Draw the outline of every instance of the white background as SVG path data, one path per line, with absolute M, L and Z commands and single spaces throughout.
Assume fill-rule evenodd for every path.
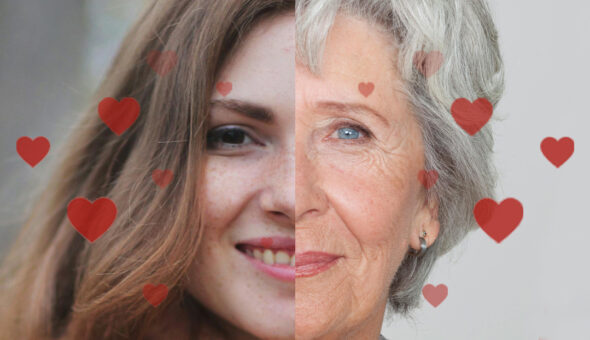
M 506 68 L 506 92 L 493 114 L 503 120 L 494 124 L 496 140 L 495 159 L 501 177 L 497 191 L 499 199 L 516 197 L 524 206 L 524 217 L 518 228 L 499 245 L 481 230 L 472 233 L 460 247 L 439 260 L 427 283 L 448 285 L 449 291 L 447 299 L 435 308 L 422 297 L 422 307 L 415 314 L 414 322 L 394 317 L 389 324 L 385 324 L 381 333 L 390 340 L 488 340 L 565 340 L 590 339 L 590 267 L 587 243 L 590 238 L 588 211 L 588 173 L 590 162 L 589 111 L 590 47 L 590 3 L 583 1 L 496 0 L 490 2 L 500 37 L 500 44 Z M 540 141 L 549 136 L 559 139 L 564 136 L 571 137 L 575 143 L 574 155 L 558 169 L 546 160 L 540 150 Z

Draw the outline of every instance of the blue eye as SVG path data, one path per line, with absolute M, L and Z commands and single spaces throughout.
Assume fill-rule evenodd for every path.
M 244 129 L 238 127 L 232 126 L 222 126 L 211 130 L 207 132 L 207 149 L 231 149 L 240 148 L 248 145 L 254 143 L 254 141 Z
M 338 138 L 343 139 L 359 139 L 362 132 L 357 129 L 353 127 L 344 127 L 338 129 Z

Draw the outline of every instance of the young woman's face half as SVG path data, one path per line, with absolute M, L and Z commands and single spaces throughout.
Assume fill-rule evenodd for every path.
M 221 73 L 218 82 L 224 82 L 213 94 L 207 138 L 207 161 L 203 192 L 205 221 L 203 239 L 191 271 L 189 291 L 203 306 L 217 316 L 231 338 L 294 338 L 295 306 L 294 227 L 295 191 L 294 156 L 295 109 L 294 86 L 295 49 L 294 34 L 295 23 L 293 15 L 282 15 L 262 21 L 251 31 Z

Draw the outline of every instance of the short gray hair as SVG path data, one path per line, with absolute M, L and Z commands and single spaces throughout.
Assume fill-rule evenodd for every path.
M 478 228 L 473 215 L 473 209 L 478 200 L 486 197 L 493 198 L 497 172 L 492 162 L 493 138 L 490 121 L 474 136 L 468 135 L 454 120 L 450 112 L 451 105 L 457 98 L 466 98 L 472 101 L 483 96 L 495 107 L 504 90 L 503 64 L 498 46 L 498 35 L 485 0 L 298 0 L 296 10 L 296 25 L 297 59 L 313 73 L 319 74 L 326 38 L 337 14 L 342 14 L 361 18 L 389 34 L 397 55 L 397 69 L 403 81 L 404 92 L 421 127 L 425 151 L 425 169 L 435 169 L 439 175 L 438 181 L 427 193 L 428 201 L 435 199 L 439 202 L 438 216 L 441 227 L 436 241 L 419 258 L 407 253 L 390 286 L 389 303 L 390 311 L 407 316 L 419 305 L 422 288 L 437 258 L 446 253 L 461 241 L 470 231 Z M 424 77 L 413 65 L 414 53 L 421 50 L 442 52 L 444 63 L 435 75 Z

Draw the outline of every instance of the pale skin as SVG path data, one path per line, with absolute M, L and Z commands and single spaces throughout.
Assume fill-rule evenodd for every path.
M 243 239 L 271 236 L 294 237 L 295 186 L 294 161 L 295 102 L 294 95 L 294 15 L 281 15 L 261 22 L 250 32 L 228 64 L 223 67 L 218 81 L 232 82 L 232 91 L 224 96 L 216 91 L 211 100 L 230 100 L 244 102 L 266 108 L 272 115 L 272 122 L 261 121 L 216 104 L 210 111 L 210 130 L 222 127 L 233 129 L 234 136 L 219 134 L 208 143 L 208 152 L 203 192 L 205 221 L 203 239 L 191 271 L 188 292 L 212 314 L 216 322 L 203 325 L 202 339 L 294 339 L 295 283 L 279 281 L 257 270 L 235 248 L 235 243 Z
M 319 76 L 313 74 L 300 63 L 296 63 L 296 128 L 296 198 L 295 221 L 297 252 L 319 251 L 343 256 L 330 269 L 315 276 L 296 279 L 296 339 L 378 339 L 386 307 L 388 288 L 409 247 L 420 249 L 419 236 L 426 232 L 427 246 L 432 245 L 438 234 L 437 203 L 427 203 L 424 189 L 418 179 L 418 172 L 424 168 L 424 151 L 420 129 L 409 108 L 407 100 L 399 91 L 400 79 L 394 67 L 395 54 L 388 37 L 363 20 L 338 15 L 328 37 Z M 363 111 L 355 112 L 342 107 L 341 103 L 366 106 L 375 111 L 376 115 Z M 374 84 L 374 90 L 366 98 L 358 89 L 361 82 Z

